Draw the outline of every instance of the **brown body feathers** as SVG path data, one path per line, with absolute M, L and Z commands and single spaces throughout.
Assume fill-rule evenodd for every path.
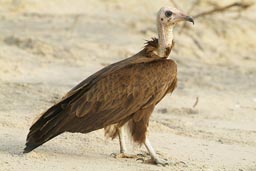
M 114 138 L 116 135 L 116 129 L 109 129 L 113 124 L 118 128 L 128 123 L 131 134 L 135 142 L 142 143 L 145 141 L 146 132 L 150 116 L 155 106 L 168 92 L 172 92 L 176 85 L 177 68 L 175 62 L 167 58 L 171 50 L 167 48 L 165 57 L 160 57 L 156 54 L 158 46 L 158 39 L 153 39 L 152 41 L 148 41 L 144 49 L 137 54 L 129 58 L 106 67 L 92 75 L 80 83 L 64 96 L 62 100 L 50 108 L 44 113 L 40 117 L 31 127 L 27 139 L 26 147 L 23 152 L 29 152 L 58 135 L 64 132 L 74 132 L 87 133 L 102 128 L 106 128 L 106 134 Z

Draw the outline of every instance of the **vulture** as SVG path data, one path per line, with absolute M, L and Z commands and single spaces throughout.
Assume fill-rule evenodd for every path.
M 105 129 L 105 135 L 112 138 L 118 137 L 120 145 L 119 157 L 128 157 L 124 139 L 124 125 L 128 126 L 127 130 L 134 142 L 142 145 L 143 143 L 151 156 L 151 160 L 154 164 L 165 165 L 169 162 L 159 158 L 146 135 L 150 117 L 155 107 L 163 98 L 168 93 L 172 93 L 177 85 L 177 66 L 175 62 L 168 57 L 174 45 L 173 38 L 173 29 L 178 22 L 187 21 L 194 23 L 192 17 L 186 15 L 177 9 L 170 7 L 162 7 L 157 14 L 156 24 L 157 24 L 158 37 L 146 42 L 144 48 L 139 52 L 133 56 L 105 67 L 87 78 L 81 82 L 72 89 L 58 102 L 45 111 L 32 125 L 27 136 L 24 153 L 28 153 L 38 147 L 57 136 L 65 132 L 78 133 L 88 133 L 103 128 Z

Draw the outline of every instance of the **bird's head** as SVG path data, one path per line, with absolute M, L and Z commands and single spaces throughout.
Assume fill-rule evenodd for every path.
M 157 17 L 158 23 L 164 26 L 173 26 L 179 22 L 182 21 L 188 21 L 193 23 L 194 25 L 194 21 L 193 18 L 187 15 L 186 15 L 177 9 L 176 8 L 166 7 L 162 7 L 159 11 Z
M 158 55 L 158 56 L 163 57 L 165 57 L 169 55 L 170 53 L 170 49 L 172 49 L 173 45 L 173 29 L 176 24 L 182 21 L 188 21 L 193 23 L 194 25 L 194 21 L 193 18 L 187 15 L 186 15 L 179 10 L 175 8 L 167 7 L 162 7 L 159 11 L 157 15 L 157 26 L 159 38 Z

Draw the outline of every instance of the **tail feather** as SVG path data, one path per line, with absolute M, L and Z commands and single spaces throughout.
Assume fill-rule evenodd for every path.
M 65 112 L 58 106 L 53 106 L 48 110 L 31 126 L 30 131 L 27 137 L 26 144 L 26 146 L 23 153 L 27 153 L 42 145 L 43 144 L 48 141 L 55 137 L 64 132 L 64 131 L 59 128 L 59 126 L 61 122 L 65 117 Z
M 46 142 L 60 134 L 59 132 L 58 134 L 55 134 L 54 136 L 54 134 L 48 137 L 47 139 L 43 140 L 43 139 L 37 142 L 29 141 L 26 142 L 26 147 L 24 149 L 23 153 L 28 153 L 35 149 L 36 148 L 40 146 Z
M 30 131 L 33 130 L 34 130 L 38 127 L 40 127 L 46 124 L 44 123 L 49 120 L 53 117 L 55 116 L 63 110 L 59 107 L 55 105 L 56 106 L 53 106 L 40 116 L 40 118 L 31 126 Z

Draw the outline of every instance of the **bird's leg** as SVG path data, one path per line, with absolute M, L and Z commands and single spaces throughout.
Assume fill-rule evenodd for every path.
M 115 153 L 111 154 L 116 158 L 137 158 L 137 155 L 135 155 L 127 154 L 127 150 L 125 142 L 124 132 L 124 128 L 122 126 L 121 128 L 117 128 L 118 130 L 118 134 L 120 149 L 120 153 L 118 154 L 113 154 Z
M 120 128 L 118 128 L 118 134 L 120 149 L 120 153 L 124 153 L 127 152 L 126 144 L 125 143 L 124 130 L 123 129 L 125 128 L 122 127 Z
M 169 164 L 169 162 L 167 160 L 161 159 L 158 157 L 148 138 L 147 137 L 144 144 L 148 151 L 151 157 L 152 158 L 148 161 L 147 162 L 159 165 L 165 166 Z

